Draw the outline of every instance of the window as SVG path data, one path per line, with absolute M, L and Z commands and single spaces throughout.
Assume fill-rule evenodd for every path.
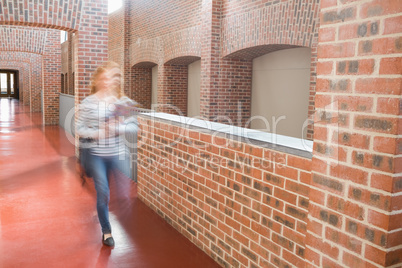
M 158 72 L 158 67 L 157 65 L 152 68 L 151 83 L 151 106 L 153 105 L 157 105 L 157 95 L 158 97 L 157 90 Z
M 73 71 L 72 76 L 72 80 L 71 78 L 72 87 L 71 85 L 72 89 L 72 95 L 75 95 L 75 74 Z
M 60 31 L 60 38 L 61 36 L 60 42 L 63 43 L 68 40 L 68 32 L 64 31 Z
M 64 74 L 61 74 L 61 93 L 65 94 L 63 93 L 65 93 L 64 88 Z
M 64 77 L 65 83 L 65 87 L 64 85 L 65 92 L 66 94 L 70 94 L 68 84 L 68 74 L 66 73 Z
M 109 14 L 117 10 L 122 7 L 122 0 L 109 0 L 108 3 L 108 12 Z
M 200 96 L 201 74 L 201 60 L 198 60 L 188 65 L 188 93 L 187 116 L 190 117 L 196 117 L 200 116 Z
M 1 89 L 1 94 L 7 94 L 7 73 L 1 73 L 0 75 L 1 81 L 0 79 Z

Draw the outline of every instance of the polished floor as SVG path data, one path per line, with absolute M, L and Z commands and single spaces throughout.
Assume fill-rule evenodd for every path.
M 101 232 L 96 214 L 95 201 L 95 192 L 92 180 L 83 185 L 76 169 L 74 148 L 63 130 L 57 126 L 43 127 L 40 113 L 29 113 L 29 109 L 16 100 L 0 99 L 0 268 L 23 267 L 139 267 L 173 267 L 177 268 L 208 267 L 219 267 L 216 263 L 159 217 L 136 197 L 136 184 L 130 183 L 130 199 L 124 201 L 117 199 L 118 194 L 113 186 L 111 190 L 111 220 L 116 246 L 112 249 L 101 244 Z

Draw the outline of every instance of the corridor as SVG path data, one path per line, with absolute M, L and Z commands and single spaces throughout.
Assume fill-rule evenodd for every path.
M 28 107 L 21 104 L 18 100 L 0 99 L 0 253 L 0 268 L 23 267 L 136 267 L 140 268 L 145 267 L 219 267 L 212 259 L 181 235 L 154 212 L 142 203 L 136 196 L 136 184 L 131 185 L 131 199 L 127 203 L 117 202 L 112 184 L 110 211 L 111 220 L 116 246 L 113 250 L 101 244 L 101 232 L 96 214 L 96 198 L 93 184 L 89 180 L 83 185 L 76 171 L 74 146 L 68 140 L 63 130 L 57 126 L 42 126 L 41 113 L 30 113 Z

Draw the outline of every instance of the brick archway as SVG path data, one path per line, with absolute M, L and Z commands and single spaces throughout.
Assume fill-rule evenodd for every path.
M 43 41 L 43 50 L 34 47 L 34 48 L 22 44 L 19 49 L 22 51 L 37 49 L 36 53 L 43 55 L 43 78 L 46 83 L 43 83 L 43 116 L 44 124 L 48 125 L 57 124 L 59 112 L 58 105 L 59 105 L 60 79 L 59 80 L 61 66 L 60 47 L 60 35 L 56 34 L 57 30 L 63 30 L 75 33 L 75 70 L 76 106 L 85 97 L 89 94 L 89 84 L 91 76 L 95 68 L 107 60 L 108 39 L 107 34 L 108 25 L 107 0 L 86 1 L 76 0 L 70 1 L 70 4 L 59 5 L 59 1 L 54 0 L 50 0 L 42 4 L 37 4 L 29 3 L 25 5 L 14 4 L 16 2 L 1 2 L 0 7 L 3 12 L 0 15 L 0 27 L 6 25 L 10 27 L 24 26 L 27 29 L 39 28 L 37 34 L 39 37 L 46 27 L 46 40 Z
M 300 8 L 302 1 L 271 1 L 270 6 L 263 3 L 255 4 L 252 8 L 246 9 L 240 9 L 235 1 L 225 1 L 222 8 L 221 35 L 221 55 L 224 57 L 236 51 L 263 45 L 272 44 L 281 44 L 317 48 L 318 36 L 319 17 L 317 16 L 320 7 L 319 2 L 310 3 L 308 8 Z M 279 18 L 273 19 L 278 12 L 282 14 Z M 250 37 L 251 28 L 255 34 Z M 285 13 L 281 13 L 283 9 L 288 11 Z M 232 27 L 232 25 L 239 25 L 239 27 Z M 261 17 L 260 14 L 267 14 Z
M 20 52 L 8 53 L 0 50 L 0 69 L 14 69 L 19 71 L 19 99 L 26 105 L 32 107 L 31 103 L 32 77 L 32 70 L 34 59 L 32 54 Z M 35 54 L 35 56 L 41 57 L 40 56 Z
M 59 30 L 35 27 L 25 27 L 16 23 L 16 25 L 1 25 L 0 38 L 3 44 L 0 50 L 3 54 L 3 59 L 12 57 L 16 61 L 29 62 L 29 71 L 27 76 L 19 77 L 22 79 L 29 79 L 30 88 L 24 88 L 20 95 L 25 105 L 29 106 L 31 112 L 42 112 L 43 106 L 41 95 L 45 96 L 45 84 L 42 80 L 46 69 L 42 68 L 45 54 L 49 53 L 49 48 L 46 46 L 59 36 Z M 56 51 L 56 55 L 61 53 L 57 50 Z M 26 98 L 22 97 L 26 94 Z
M 234 51 L 224 56 L 223 59 L 234 59 L 251 60 L 266 54 L 269 53 L 281 50 L 302 47 L 302 46 L 295 45 L 281 44 L 268 44 L 266 45 L 262 45 L 245 48 Z
M 197 57 L 201 57 L 201 36 L 200 34 L 201 28 L 198 24 L 197 26 L 190 27 L 177 32 L 173 32 L 167 35 L 163 42 L 163 56 L 165 63 L 171 60 L 188 57 L 190 55 Z

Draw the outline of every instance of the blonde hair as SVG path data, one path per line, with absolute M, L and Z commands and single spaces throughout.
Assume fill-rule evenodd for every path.
M 119 64 L 115 62 L 111 61 L 108 61 L 97 68 L 94 72 L 91 79 L 90 88 L 90 95 L 94 94 L 98 91 L 96 87 L 96 83 L 99 78 L 100 75 L 107 71 L 109 71 L 113 69 L 117 69 L 116 70 L 115 74 L 113 74 L 113 77 L 118 77 L 118 84 L 113 88 L 118 98 L 120 98 L 124 95 L 121 89 L 121 69 Z

